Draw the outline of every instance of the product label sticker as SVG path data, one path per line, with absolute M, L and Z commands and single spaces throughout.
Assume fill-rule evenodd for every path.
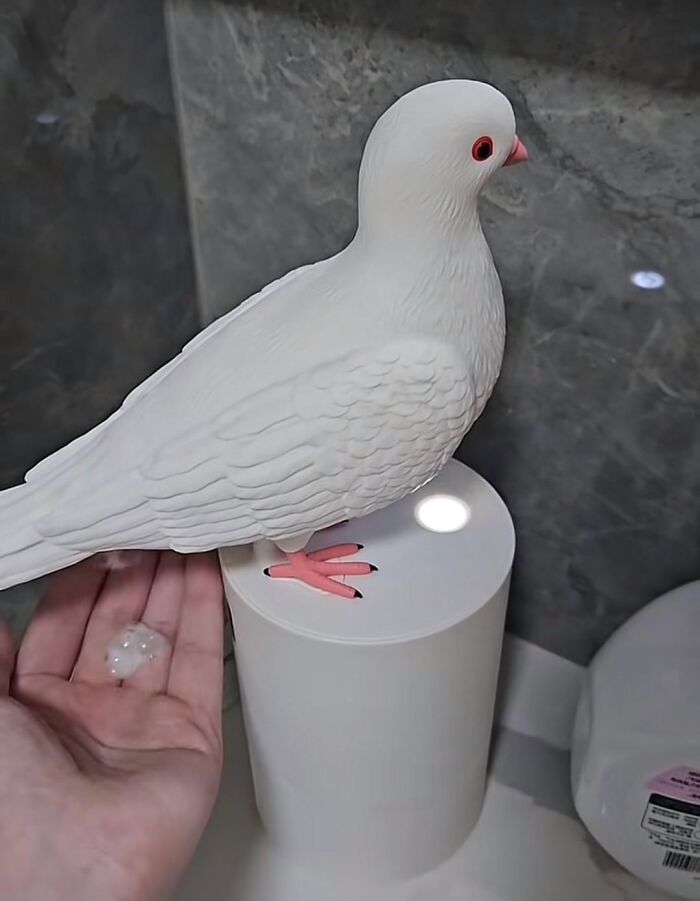
M 653 792 L 649 797 L 641 826 L 648 834 L 650 841 L 658 848 L 662 866 L 676 870 L 700 881 L 700 804 L 693 804 L 681 799 Z
M 663 773 L 654 778 L 648 785 L 650 791 L 681 799 L 693 803 L 700 804 L 700 768 L 693 768 L 685 766 L 678 766 Z

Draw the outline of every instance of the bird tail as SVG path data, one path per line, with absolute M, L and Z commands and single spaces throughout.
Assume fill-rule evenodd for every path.
M 0 590 L 31 580 L 63 568 L 89 556 L 89 552 L 79 551 L 61 546 L 43 538 L 34 527 L 40 507 L 39 494 L 33 485 L 23 484 L 0 492 Z

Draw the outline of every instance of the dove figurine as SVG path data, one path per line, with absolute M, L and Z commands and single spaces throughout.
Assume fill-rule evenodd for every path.
M 21 485 L 0 492 L 0 589 L 32 579 L 103 551 L 168 548 L 185 554 L 270 539 L 287 555 L 287 561 L 266 571 L 273 578 L 293 579 L 348 599 L 360 595 L 343 577 L 370 574 L 376 567 L 350 559 L 361 546 L 346 545 L 307 554 L 303 551 L 314 532 L 385 507 L 423 485 L 439 472 L 486 404 L 500 370 L 506 333 L 502 289 L 478 219 L 478 195 L 499 168 L 527 159 L 509 101 L 494 87 L 468 79 L 426 83 L 398 99 L 376 122 L 366 144 L 359 173 L 358 226 L 353 240 L 336 255 L 288 273 L 203 330 L 173 359 L 132 391 L 109 418 L 32 468 Z

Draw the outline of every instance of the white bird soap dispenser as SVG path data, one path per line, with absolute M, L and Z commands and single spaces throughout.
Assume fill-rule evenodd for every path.
M 304 549 L 315 532 L 387 507 L 436 477 L 485 406 L 500 372 L 505 335 L 502 289 L 478 218 L 478 198 L 483 187 L 502 167 L 526 159 L 510 102 L 494 87 L 465 79 L 426 84 L 401 97 L 378 119 L 367 142 L 360 167 L 357 233 L 337 255 L 288 273 L 209 326 L 176 357 L 134 390 L 110 418 L 29 470 L 22 485 L 0 492 L 0 589 L 59 569 L 102 551 L 166 549 L 189 553 L 270 540 L 288 557 L 269 568 L 268 575 L 351 599 L 362 596 L 344 577 L 369 577 L 377 567 L 352 559 L 361 548 L 353 541 L 307 554 Z
M 596 840 L 622 865 L 644 881 L 684 899 L 700 900 L 700 582 L 690 583 L 659 598 L 627 621 L 598 652 L 588 671 L 576 716 L 572 749 L 572 776 L 574 800 L 579 815 Z

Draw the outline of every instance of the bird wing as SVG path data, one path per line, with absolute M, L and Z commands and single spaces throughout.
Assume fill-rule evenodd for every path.
M 473 419 L 477 401 L 468 363 L 443 343 L 407 337 L 347 353 L 289 380 L 253 393 L 228 408 L 224 391 L 217 410 L 145 459 L 140 468 L 65 505 L 36 525 L 41 535 L 74 548 L 93 551 L 110 547 L 167 547 L 184 552 L 293 536 L 370 512 L 402 496 L 436 474 L 455 448 Z
M 309 264 L 293 270 L 269 284 L 228 313 L 221 316 L 184 345 L 180 353 L 142 382 L 128 394 L 120 407 L 106 419 L 88 432 L 78 437 L 41 461 L 26 473 L 25 482 L 36 484 L 48 479 L 54 479 L 58 474 L 74 467 L 78 469 L 90 450 L 94 450 L 95 444 L 105 440 L 110 427 L 141 400 L 186 360 L 229 325 L 232 321 L 247 312 L 260 301 L 299 278 L 319 264 Z

